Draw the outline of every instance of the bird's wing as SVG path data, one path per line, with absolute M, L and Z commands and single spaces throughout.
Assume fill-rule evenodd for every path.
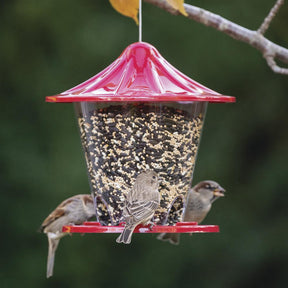
M 41 226 L 41 230 L 42 232 L 45 228 L 46 227 L 59 218 L 66 214 L 66 209 L 60 208 L 56 208 L 43 222 Z
M 126 204 L 125 218 L 127 218 L 129 222 L 138 222 L 145 219 L 155 212 L 154 211 L 158 208 L 159 204 L 157 201 L 134 201 L 134 202 Z
M 70 206 L 77 200 L 81 200 L 77 198 L 74 196 L 65 200 L 57 206 L 55 210 L 51 213 L 48 216 L 43 222 L 40 229 L 42 232 L 45 228 L 46 227 L 59 218 L 63 216 L 69 212 L 69 206 Z

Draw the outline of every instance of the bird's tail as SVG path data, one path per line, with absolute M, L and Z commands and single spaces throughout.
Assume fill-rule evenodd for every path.
M 162 233 L 157 236 L 157 239 L 163 241 L 167 241 L 172 244 L 174 245 L 178 245 L 180 241 L 180 235 L 177 233 Z
M 123 231 L 120 235 L 116 240 L 117 244 L 118 243 L 130 244 L 131 242 L 132 235 L 134 230 L 136 226 L 137 225 L 130 225 L 128 226 L 129 225 L 125 226 L 125 227 Z
M 54 263 L 55 257 L 55 253 L 57 249 L 60 239 L 51 239 L 49 236 L 48 239 L 48 245 L 49 243 L 48 250 L 47 266 L 47 270 L 46 277 L 48 278 L 52 276 L 53 275 Z

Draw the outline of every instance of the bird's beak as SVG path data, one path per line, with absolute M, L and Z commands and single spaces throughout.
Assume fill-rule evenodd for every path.
M 221 187 L 217 188 L 213 191 L 214 196 L 219 197 L 224 197 L 225 195 L 224 196 L 225 189 L 224 189 Z

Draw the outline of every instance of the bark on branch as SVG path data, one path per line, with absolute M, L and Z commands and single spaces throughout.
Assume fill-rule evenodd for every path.
M 270 67 L 275 73 L 286 74 L 288 75 L 288 68 L 281 68 L 276 64 L 275 59 L 288 65 L 288 49 L 276 44 L 264 37 L 264 34 L 268 28 L 271 22 L 284 2 L 284 0 L 278 0 L 272 8 L 270 12 L 258 30 L 251 30 L 230 21 L 218 15 L 198 7 L 187 4 L 183 4 L 188 15 L 187 17 L 193 20 L 215 29 L 226 34 L 235 39 L 246 43 L 260 51 Z M 146 2 L 154 5 L 174 15 L 179 15 L 179 12 L 174 9 L 164 0 L 143 0 Z

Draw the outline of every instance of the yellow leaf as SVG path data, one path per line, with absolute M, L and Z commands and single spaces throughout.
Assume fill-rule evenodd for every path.
M 170 4 L 174 9 L 178 11 L 185 16 L 188 16 L 187 12 L 185 11 L 184 4 L 184 0 L 166 0 L 168 4 Z
M 139 0 L 109 0 L 112 6 L 116 11 L 125 16 L 130 17 L 134 19 L 137 25 L 138 25 L 138 18 L 137 16 L 139 8 Z

